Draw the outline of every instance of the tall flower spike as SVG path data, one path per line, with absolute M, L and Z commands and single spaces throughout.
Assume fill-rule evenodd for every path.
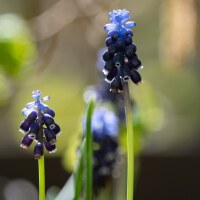
M 26 133 L 26 135 L 22 138 L 20 147 L 27 149 L 32 143 L 34 139 L 36 142 L 36 144 L 34 148 L 34 155 L 35 159 L 40 159 L 44 152 L 44 146 L 49 153 L 52 153 L 56 151 L 56 145 L 55 147 L 56 139 L 57 135 L 60 133 L 60 129 L 59 125 L 55 123 L 54 119 L 55 115 L 55 112 L 47 105 L 43 103 L 43 101 L 47 101 L 51 98 L 48 96 L 44 96 L 46 97 L 41 98 L 41 92 L 38 90 L 32 92 L 32 96 L 35 100 L 35 101 L 28 103 L 24 109 L 22 110 L 22 114 L 27 117 L 22 123 L 20 126 L 20 130 L 22 133 Z
M 132 42 L 133 32 L 130 30 L 137 24 L 132 21 L 126 21 L 130 19 L 130 15 L 129 11 L 125 10 L 114 10 L 109 13 L 111 23 L 105 25 L 104 28 L 108 32 L 106 42 L 107 49 L 103 55 L 103 59 L 105 62 L 103 72 L 106 76 L 105 80 L 110 84 L 110 90 L 117 93 L 123 91 L 122 82 L 126 82 L 130 79 L 136 84 L 142 83 L 141 77 L 137 70 L 142 67 L 141 61 L 138 58 L 136 52 L 136 46 Z

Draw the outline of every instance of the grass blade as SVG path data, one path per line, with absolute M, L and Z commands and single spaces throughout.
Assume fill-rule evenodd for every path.
M 86 168 L 86 185 L 85 190 L 86 196 L 86 200 L 91 200 L 92 198 L 92 140 L 91 123 L 92 115 L 94 107 L 94 103 L 95 102 L 91 101 L 88 104 L 86 109 L 85 124 L 84 131 L 85 129 L 85 136 L 82 142 L 80 149 L 80 155 L 75 172 L 74 173 L 66 183 L 64 187 L 63 187 L 58 195 L 55 200 L 64 200 L 62 199 L 71 200 L 79 200 L 80 198 L 83 186 L 83 179 L 84 165 Z M 73 188 L 72 190 L 72 186 L 73 184 Z M 86 161 L 86 163 L 83 162 Z
M 86 149 L 86 139 L 85 137 L 81 145 L 80 150 L 80 156 L 77 166 L 75 174 L 75 191 L 74 200 L 78 200 L 81 194 L 81 192 L 83 184 L 83 176 L 84 160 L 84 156 Z
M 92 133 L 91 125 L 92 119 L 92 115 L 94 108 L 94 101 L 92 100 L 90 100 L 87 106 L 86 113 L 86 125 L 85 129 L 86 133 L 85 132 L 86 140 L 86 149 L 85 153 L 86 163 L 86 200 L 92 200 L 92 169 L 93 171 L 92 166 L 93 150 Z

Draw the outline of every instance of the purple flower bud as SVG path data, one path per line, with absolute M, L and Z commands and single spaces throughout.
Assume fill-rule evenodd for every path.
M 113 69 L 115 65 L 114 64 L 113 59 L 111 59 L 106 62 L 105 63 L 104 70 L 108 72 L 109 72 Z
M 32 144 L 33 140 L 34 139 L 31 139 L 28 135 L 27 133 L 22 139 L 21 142 L 20 147 L 24 148 L 25 149 L 26 149 Z
M 44 152 L 44 148 L 42 143 L 38 142 L 35 146 L 34 149 L 34 155 L 35 159 L 40 159 Z
M 130 67 L 131 68 L 138 70 L 140 67 L 141 69 L 142 64 L 140 60 L 138 58 L 136 54 L 131 60 L 130 58 L 128 64 Z
M 115 44 L 111 44 L 108 48 L 108 51 L 110 55 L 114 55 L 117 51 L 117 46 Z
M 127 45 L 125 49 L 125 54 L 127 58 L 133 58 L 134 57 L 137 50 L 137 48 L 135 44 L 130 44 L 132 45 Z
M 128 81 L 130 78 L 131 73 L 130 69 L 128 65 L 124 65 L 124 69 L 121 71 L 122 79 L 124 82 Z
M 130 77 L 132 81 L 136 84 L 138 84 L 142 82 L 141 76 L 140 75 L 136 70 L 132 70 L 131 72 L 131 76 Z
M 44 107 L 46 108 L 42 111 L 46 114 L 48 114 L 54 118 L 55 116 L 55 112 L 51 109 L 48 107 Z
M 26 119 L 21 123 L 20 127 L 20 131 L 23 133 L 27 132 L 29 130 L 31 123 Z
M 106 44 L 106 46 L 111 46 L 109 45 L 114 44 L 114 40 L 110 37 L 108 37 L 105 42 Z
M 45 136 L 47 141 L 48 142 L 53 145 L 54 144 L 56 143 L 56 136 L 49 128 L 45 128 L 44 131 Z
M 108 53 L 110 52 L 106 51 L 103 53 L 103 59 L 105 62 L 111 59 L 113 57 Z
M 127 46 L 132 44 L 132 36 L 128 35 L 125 39 L 125 45 Z
M 52 132 L 56 135 L 59 135 L 61 133 L 60 126 L 57 124 L 55 123 L 51 125 L 50 128 Z
M 124 65 L 124 54 L 121 52 L 119 52 L 115 54 L 113 58 L 115 66 L 118 67 L 120 67 Z
M 119 32 L 115 30 L 112 30 L 108 32 L 108 37 L 111 37 L 112 39 L 117 40 L 119 37 Z
M 118 72 L 117 68 L 113 68 L 107 75 L 105 80 L 107 81 L 105 82 L 111 82 L 115 76 L 116 76 Z
M 125 42 L 123 38 L 118 38 L 118 39 L 115 44 L 116 44 L 117 48 L 119 49 L 120 47 L 120 49 L 125 47 Z
M 128 30 L 128 35 L 132 36 L 133 38 L 133 34 L 132 30 Z
M 121 80 L 122 79 L 118 76 L 117 76 L 111 81 L 110 88 L 111 86 L 110 90 L 115 93 L 121 92 L 123 90 Z
M 54 121 L 53 117 L 48 114 L 44 114 L 42 117 L 42 120 L 47 127 L 52 126 L 50 125 L 54 124 Z
M 28 133 L 29 137 L 32 139 L 37 139 L 37 138 L 39 131 L 40 126 L 38 122 L 34 122 L 30 127 L 30 129 Z
M 48 114 L 54 118 L 55 117 L 55 113 L 52 109 L 48 109 L 46 113 L 47 114 Z
M 28 115 L 27 120 L 31 123 L 32 123 L 36 120 L 37 116 L 37 111 L 33 111 Z
M 55 153 L 57 151 L 56 146 L 55 144 L 50 144 L 49 142 L 45 141 L 44 142 L 45 147 L 49 153 Z

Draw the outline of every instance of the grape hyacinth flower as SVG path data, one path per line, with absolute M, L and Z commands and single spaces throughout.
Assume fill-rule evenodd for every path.
M 111 178 L 113 173 L 115 169 L 120 167 L 117 164 L 117 158 L 119 157 L 118 152 L 118 144 L 117 139 L 119 132 L 119 122 L 118 118 L 115 113 L 109 109 L 105 107 L 99 107 L 94 110 L 92 118 L 92 125 L 93 149 L 93 179 L 94 191 L 97 195 L 99 188 L 100 188 L 105 185 L 107 181 Z
M 142 82 L 140 74 L 138 73 L 138 69 L 142 67 L 142 64 L 138 57 L 136 53 L 136 46 L 132 42 L 133 32 L 130 30 L 137 24 L 132 21 L 126 21 L 130 19 L 130 13 L 125 9 L 123 10 L 113 10 L 109 15 L 111 23 L 105 25 L 104 28 L 108 32 L 106 41 L 105 41 L 107 48 L 103 55 L 103 59 L 105 63 L 103 71 L 106 76 L 106 80 L 110 85 L 110 90 L 113 92 L 118 93 L 123 91 L 123 86 L 122 82 L 126 82 L 130 79 L 136 84 Z
M 107 108 L 105 107 L 100 107 L 95 109 L 92 118 L 92 127 L 93 135 L 103 138 L 108 135 L 109 136 L 115 138 L 117 137 L 119 132 L 118 127 L 119 124 L 118 119 L 115 113 Z
M 111 23 L 104 26 L 104 29 L 108 31 L 106 42 L 108 49 L 103 55 L 103 59 L 105 63 L 103 71 L 106 76 L 106 81 L 110 83 L 110 91 L 117 93 L 123 92 L 126 121 L 127 137 L 127 193 L 126 200 L 133 200 L 134 198 L 134 144 L 133 121 L 132 108 L 130 95 L 129 91 L 128 80 L 131 79 L 135 84 L 139 84 L 142 80 L 140 75 L 137 70 L 142 67 L 141 61 L 138 58 L 136 52 L 136 46 L 132 42 L 133 33 L 131 29 L 136 25 L 134 21 L 128 21 L 130 18 L 130 13 L 126 9 L 122 10 L 114 10 L 109 13 Z
M 43 101 L 47 101 L 51 98 L 48 96 L 44 96 L 46 97 L 41 98 L 41 92 L 38 90 L 32 92 L 32 96 L 35 100 L 35 101 L 28 103 L 24 109 L 22 110 L 22 114 L 27 118 L 21 123 L 20 127 L 20 131 L 25 134 L 21 141 L 21 147 L 27 149 L 32 143 L 35 140 L 36 144 L 34 148 L 34 155 L 35 159 L 40 159 L 42 155 L 43 157 L 44 151 L 44 146 L 49 153 L 54 153 L 56 150 L 56 139 L 57 135 L 61 132 L 59 125 L 55 123 L 54 119 L 55 115 L 55 112 L 47 105 L 43 103 Z

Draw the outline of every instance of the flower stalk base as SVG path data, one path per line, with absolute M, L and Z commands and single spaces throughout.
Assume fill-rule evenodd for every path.
M 132 109 L 130 97 L 129 91 L 128 82 L 122 82 L 123 86 L 124 96 L 125 112 L 126 116 L 127 134 L 127 200 L 133 200 L 134 198 L 134 159 L 134 143 L 133 126 L 133 122 Z
M 44 160 L 44 156 L 40 156 L 42 157 L 39 159 L 38 158 L 38 163 L 39 179 L 39 200 L 45 200 L 45 167 Z

